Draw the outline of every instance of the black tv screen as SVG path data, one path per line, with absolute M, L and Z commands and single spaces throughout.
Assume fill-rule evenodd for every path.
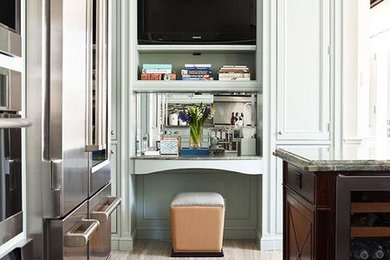
M 222 44 L 255 44 L 256 40 L 256 0 L 138 0 L 138 40 L 140 44 Z

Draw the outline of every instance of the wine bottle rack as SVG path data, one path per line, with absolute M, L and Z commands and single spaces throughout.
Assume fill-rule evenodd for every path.
M 351 212 L 354 213 L 371 213 L 369 212 L 376 213 L 386 213 L 390 212 L 390 203 L 388 202 L 354 202 L 352 203 L 351 204 Z
M 350 260 L 362 260 L 360 259 L 368 260 L 377 259 L 388 260 L 390 257 L 390 244 L 388 240 L 383 240 L 379 239 L 375 240 L 364 240 L 358 239 L 360 240 L 352 240 L 350 244 Z
M 351 237 L 355 238 L 360 237 L 368 238 L 369 237 L 390 237 L 390 227 L 385 227 L 378 226 L 374 227 L 351 227 Z
M 390 259 L 390 193 L 386 192 L 382 193 L 378 192 L 369 192 L 358 191 L 352 193 L 350 212 L 350 260 L 354 260 L 365 259 L 369 260 L 374 259 Z

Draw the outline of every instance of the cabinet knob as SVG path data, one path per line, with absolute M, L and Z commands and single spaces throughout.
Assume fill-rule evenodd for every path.
M 115 154 L 115 151 L 113 150 L 110 151 L 111 154 Z
M 282 135 L 282 132 L 280 131 L 279 130 L 277 134 L 279 135 Z
M 113 130 L 111 130 L 111 135 L 115 135 L 115 131 Z

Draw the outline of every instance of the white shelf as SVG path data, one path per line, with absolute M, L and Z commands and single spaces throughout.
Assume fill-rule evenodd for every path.
M 249 81 L 220 81 L 216 80 L 212 81 L 184 81 L 180 80 L 172 81 L 144 81 L 138 80 L 133 82 L 131 88 L 135 92 L 200 92 L 204 93 L 207 92 L 260 92 L 262 89 L 261 83 L 255 80 Z
M 142 53 L 165 52 L 216 52 L 223 53 L 252 52 L 256 52 L 256 45 L 137 45 L 137 50 Z
M 168 171 L 177 170 L 193 169 L 214 170 L 219 170 L 229 172 L 239 173 L 249 175 L 263 175 L 263 162 L 261 157 L 254 157 L 252 158 L 239 159 L 217 158 L 207 158 L 203 159 L 201 158 L 171 159 L 162 159 L 164 158 L 157 159 L 153 158 L 149 159 L 134 159 L 134 173 L 137 175 L 149 174 Z

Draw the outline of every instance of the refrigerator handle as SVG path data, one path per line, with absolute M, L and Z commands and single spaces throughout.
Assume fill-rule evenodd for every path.
M 95 2 L 97 6 L 93 6 L 92 0 L 88 1 L 88 35 L 87 40 L 89 48 L 87 61 L 88 71 L 89 71 L 87 93 L 88 98 L 87 121 L 87 140 L 86 151 L 96 151 L 106 149 L 107 145 L 107 79 L 108 75 L 107 56 L 107 8 L 106 1 L 99 0 Z M 93 15 L 94 7 L 96 12 L 96 46 L 93 45 L 92 35 L 93 21 Z M 96 54 L 95 63 L 95 78 L 93 75 L 93 60 L 92 56 L 94 46 Z M 95 85 L 95 90 L 93 89 L 93 85 Z
M 104 211 L 93 211 L 90 213 L 90 217 L 97 220 L 101 223 L 102 223 L 106 222 L 115 209 L 121 204 L 121 198 L 119 197 L 108 197 L 107 204 L 108 202 L 108 204 Z
M 82 219 L 80 224 L 78 225 L 73 229 L 64 235 L 64 245 L 67 247 L 81 247 L 86 246 L 88 242 L 92 236 L 98 229 L 100 225 L 100 224 L 97 220 L 89 219 Z
M 86 25 L 87 31 L 86 36 L 87 47 L 86 64 L 87 68 L 86 95 L 86 102 L 87 106 L 86 111 L 86 151 L 93 151 L 93 130 L 94 132 L 93 125 L 93 86 L 94 82 L 93 75 L 93 54 L 92 56 L 94 46 L 93 45 L 93 39 L 92 41 L 93 34 L 92 30 L 93 26 L 93 0 L 87 0 L 87 18 Z
M 0 129 L 15 128 L 21 128 L 30 127 L 32 124 L 32 122 L 27 119 L 21 118 L 1 118 L 0 121 Z

